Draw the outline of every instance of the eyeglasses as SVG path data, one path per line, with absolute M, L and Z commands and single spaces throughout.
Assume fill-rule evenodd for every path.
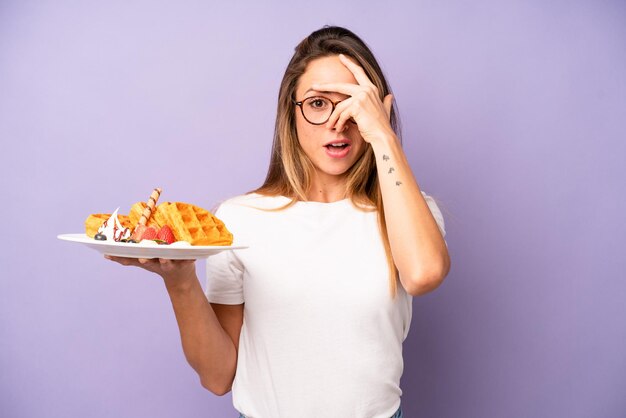
M 295 105 L 300 107 L 304 119 L 311 124 L 316 125 L 321 125 L 326 123 L 329 119 L 337 104 L 338 104 L 344 100 L 341 100 L 334 102 L 328 98 L 321 96 L 313 96 L 298 102 L 294 101 Z

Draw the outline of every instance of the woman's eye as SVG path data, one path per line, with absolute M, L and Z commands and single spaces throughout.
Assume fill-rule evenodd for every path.
M 328 101 L 322 98 L 314 98 L 316 99 L 309 100 L 308 103 L 309 107 L 310 107 L 315 110 L 324 110 L 328 105 Z

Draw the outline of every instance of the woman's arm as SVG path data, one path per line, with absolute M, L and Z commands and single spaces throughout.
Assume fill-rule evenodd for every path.
M 318 91 L 337 91 L 350 97 L 339 104 L 326 124 L 327 128 L 342 131 L 349 119 L 355 120 L 362 138 L 371 145 L 375 154 L 388 234 L 393 258 L 399 271 L 401 283 L 407 292 L 412 295 L 420 295 L 435 289 L 444 279 L 450 268 L 450 261 L 446 244 L 414 177 L 400 144 L 390 124 L 389 119 L 393 98 L 390 94 L 381 101 L 377 89 L 360 66 L 344 56 L 340 55 L 341 61 L 353 74 L 358 84 L 340 83 L 330 83 L 311 86 Z
M 444 239 L 415 179 L 398 140 L 394 134 L 388 134 L 371 143 L 376 157 L 379 180 L 385 213 L 386 225 L 394 261 L 399 271 L 401 282 L 407 293 L 415 296 L 429 292 L 439 286 L 450 270 L 450 259 Z
M 222 395 L 230 391 L 236 370 L 239 335 L 243 321 L 243 305 L 210 305 L 196 276 L 194 259 L 181 261 L 160 259 L 135 259 L 106 256 L 110 259 L 124 265 L 134 265 L 158 274 L 162 277 L 173 307 L 180 333 L 185 358 L 198 374 L 203 386 L 217 395 Z

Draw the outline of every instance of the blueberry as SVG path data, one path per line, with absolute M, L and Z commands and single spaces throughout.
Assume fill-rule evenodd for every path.
M 103 234 L 99 233 L 94 236 L 95 241 L 96 240 L 102 241 L 106 241 L 107 239 L 107 237 Z

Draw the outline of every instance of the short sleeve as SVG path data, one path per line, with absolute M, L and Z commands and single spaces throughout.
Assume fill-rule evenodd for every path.
M 432 214 L 438 226 L 443 237 L 445 238 L 446 233 L 445 228 L 445 224 L 443 216 L 437 204 L 433 198 L 422 191 L 422 194 L 429 207 Z
M 233 251 L 224 251 L 208 257 L 206 263 L 206 295 L 210 303 L 215 303 L 233 305 L 244 303 L 243 286 L 243 277 L 244 267 Z M 215 213 L 215 216 L 224 221 L 224 211 L 221 205 Z M 230 222 L 226 221 L 227 225 Z

